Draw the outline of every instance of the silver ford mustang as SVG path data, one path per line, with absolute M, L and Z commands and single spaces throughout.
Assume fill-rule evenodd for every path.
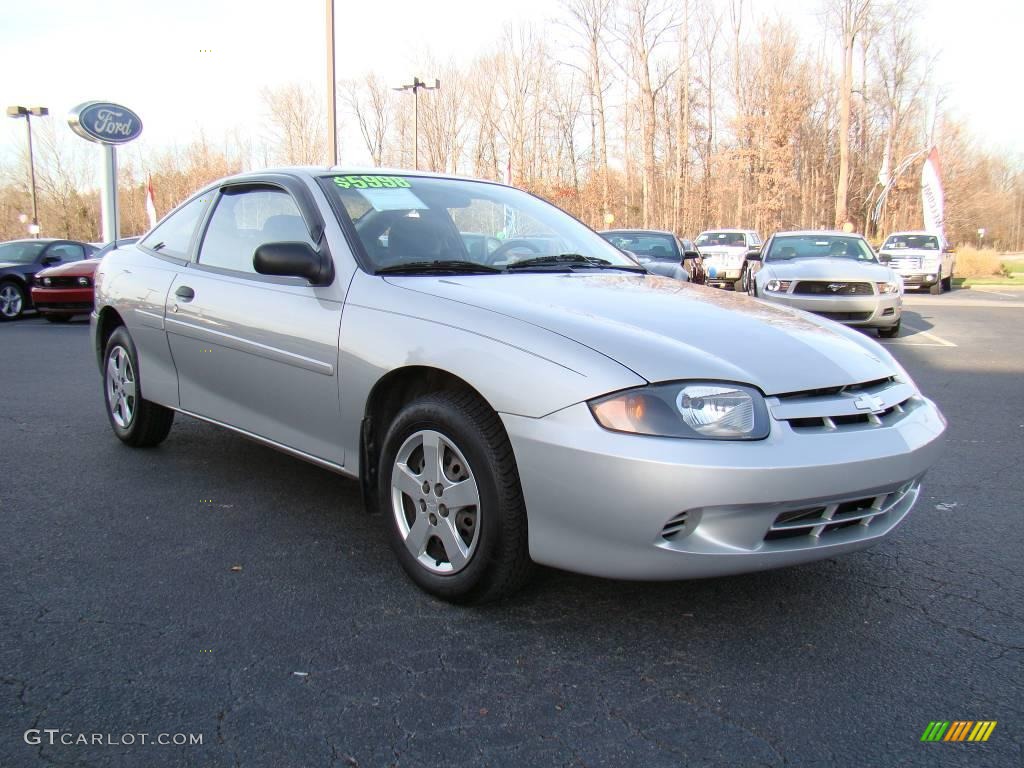
M 799 564 L 862 548 L 887 535 L 906 516 L 918 496 L 922 476 L 937 457 L 946 421 L 895 360 L 881 347 L 857 332 L 807 314 L 653 275 L 564 212 L 524 192 L 494 183 L 408 172 L 284 169 L 231 177 L 208 187 L 173 211 L 137 244 L 113 250 L 98 267 L 92 337 L 103 378 L 104 400 L 114 434 L 130 446 L 153 446 L 167 437 L 176 412 L 216 424 L 360 481 L 368 508 L 381 510 L 397 559 L 414 582 L 446 600 L 472 602 L 507 596 L 525 580 L 533 562 L 606 577 L 649 579 L 703 577 Z
M 860 235 L 837 232 L 779 232 L 771 237 L 761 252 L 747 254 L 753 278 L 746 281 L 752 295 L 815 313 L 844 324 L 875 328 L 882 337 L 895 337 L 899 335 L 902 312 L 903 286 L 902 277 L 891 268 L 881 264 L 867 241 Z

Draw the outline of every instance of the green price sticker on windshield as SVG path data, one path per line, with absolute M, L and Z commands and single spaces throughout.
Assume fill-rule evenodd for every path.
M 411 188 L 410 183 L 403 178 L 395 176 L 373 175 L 348 175 L 333 177 L 333 183 L 342 188 L 364 189 L 395 188 Z

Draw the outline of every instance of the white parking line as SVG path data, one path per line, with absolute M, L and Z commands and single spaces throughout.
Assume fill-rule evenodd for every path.
M 1005 297 L 1013 299 L 1020 298 L 1020 294 L 1014 294 L 985 289 L 978 287 L 972 287 L 972 290 L 976 290 L 981 293 Z
M 897 344 L 903 346 L 936 347 L 957 347 L 958 345 L 937 335 L 906 323 L 902 324 L 916 333 L 909 337 L 898 337 L 894 339 L 881 341 L 891 344 Z M 919 336 L 931 340 L 930 342 L 918 342 L 909 340 Z

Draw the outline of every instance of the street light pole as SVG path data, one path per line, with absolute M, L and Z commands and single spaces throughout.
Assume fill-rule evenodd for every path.
M 328 133 L 328 159 L 331 166 L 338 165 L 337 133 L 336 96 L 335 38 L 334 9 L 334 0 L 326 0 L 327 63 Z
M 398 91 L 405 91 L 412 90 L 414 97 L 414 169 L 419 170 L 418 155 L 418 96 L 419 90 L 436 90 L 440 88 L 440 80 L 436 78 L 433 86 L 429 86 L 417 76 L 413 80 L 413 84 L 408 84 L 392 89 Z
M 9 117 L 19 119 L 23 117 L 26 121 L 28 150 L 30 171 L 30 184 L 32 204 L 32 223 L 30 231 L 34 238 L 38 238 L 40 229 L 38 219 L 38 214 L 36 184 L 32 139 L 31 122 L 31 115 L 39 117 L 48 115 L 48 108 L 39 106 L 29 108 L 22 106 L 11 106 L 6 109 Z

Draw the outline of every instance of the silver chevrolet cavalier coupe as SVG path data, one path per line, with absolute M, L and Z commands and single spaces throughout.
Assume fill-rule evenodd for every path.
M 847 325 L 875 328 L 881 337 L 895 337 L 899 334 L 902 314 L 903 282 L 898 273 L 879 262 L 869 243 L 860 235 L 837 232 L 810 232 L 784 232 L 773 235 L 760 252 L 750 252 L 747 256 L 751 276 L 748 280 L 748 291 L 753 295 L 794 308 L 805 310 Z
M 110 252 L 98 269 L 91 327 L 109 420 L 116 436 L 133 447 L 153 446 L 167 437 L 176 412 L 211 422 L 360 481 L 367 507 L 382 511 L 396 556 L 413 582 L 448 601 L 475 602 L 506 596 L 524 581 L 533 562 L 605 577 L 649 579 L 704 577 L 804 563 L 863 548 L 892 532 L 917 500 L 922 476 L 937 458 L 946 421 L 889 353 L 864 335 L 806 313 L 653 275 L 568 214 L 523 191 L 493 183 L 419 173 L 308 168 L 245 174 L 216 182 L 182 204 L 136 244 Z

